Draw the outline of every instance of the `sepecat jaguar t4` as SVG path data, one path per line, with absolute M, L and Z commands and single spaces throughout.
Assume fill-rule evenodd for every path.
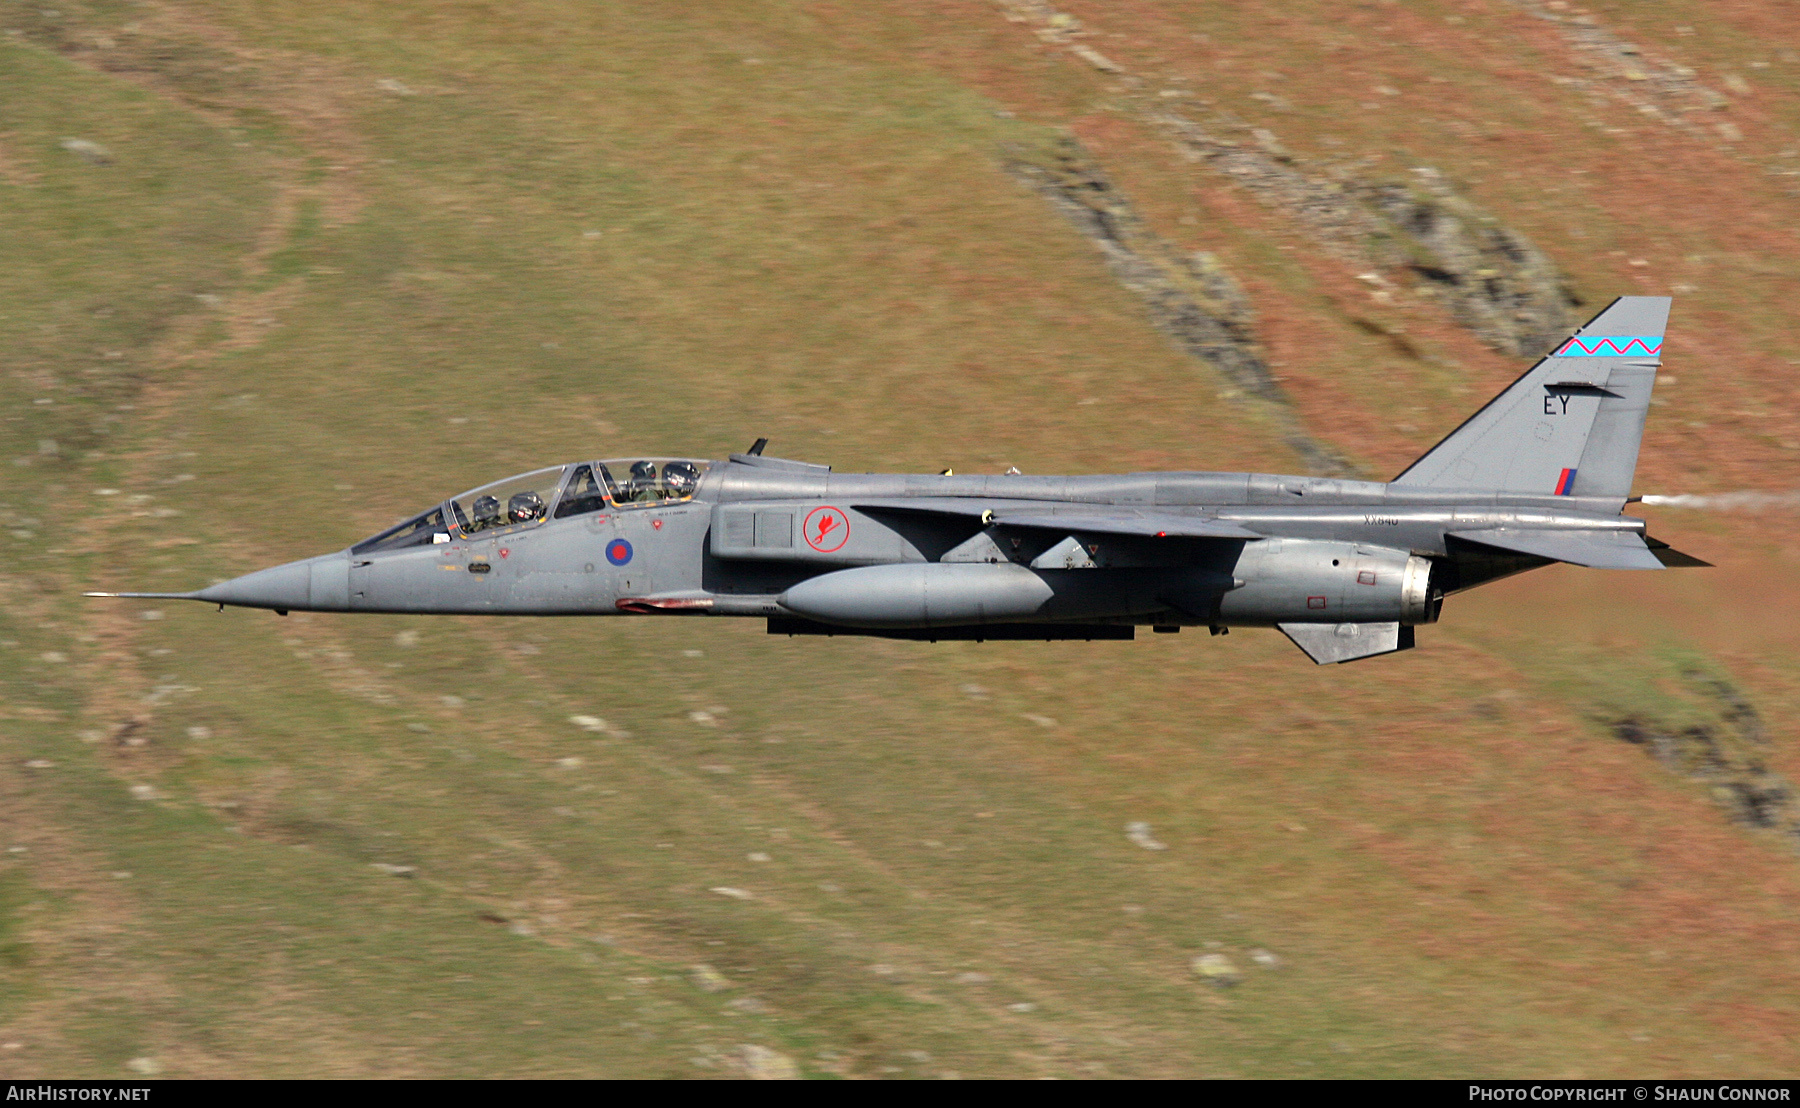
M 1416 626 L 1436 622 L 1446 596 L 1553 561 L 1613 570 L 1706 565 L 1647 536 L 1643 520 L 1625 514 L 1671 301 L 1663 297 L 1621 297 L 1603 311 L 1389 483 L 1250 473 L 1174 472 L 1076 476 L 835 474 L 826 466 L 763 456 L 764 441 L 721 462 L 673 457 L 578 461 L 517 476 L 442 501 L 349 549 L 287 564 L 187 593 L 93 593 L 88 595 L 190 600 L 276 610 L 527 615 L 745 616 L 765 619 L 771 634 L 876 636 L 914 640 L 1131 639 L 1137 629 L 1275 627 L 1322 665 L 1412 648 Z

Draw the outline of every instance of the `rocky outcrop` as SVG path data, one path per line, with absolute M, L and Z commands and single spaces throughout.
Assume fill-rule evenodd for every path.
M 1554 263 L 1521 233 L 1506 226 L 1463 195 L 1434 169 L 1418 167 L 1405 180 L 1373 177 L 1365 165 L 1350 163 L 1315 169 L 1285 149 L 1271 132 L 1227 120 L 1207 128 L 1167 108 L 1154 116 L 1190 156 L 1219 170 L 1263 203 L 1291 215 L 1326 250 L 1356 265 L 1391 274 L 1442 302 L 1453 318 L 1492 348 L 1517 357 L 1540 357 L 1568 332 L 1574 322 L 1570 310 L 1577 302 Z M 1241 133 L 1248 141 L 1224 136 Z
M 1121 94 L 1151 123 L 1172 136 L 1186 156 L 1227 176 L 1262 203 L 1293 218 L 1320 248 L 1359 268 L 1374 268 L 1441 301 L 1454 319 L 1495 349 L 1516 357 L 1540 357 L 1572 328 L 1575 300 L 1554 263 L 1519 231 L 1505 226 L 1432 169 L 1422 167 L 1400 180 L 1375 175 L 1368 161 L 1309 162 L 1286 149 L 1272 131 L 1186 102 L 1179 89 L 1153 97 L 1116 59 L 1101 57 L 1081 41 L 1090 32 L 1078 21 L 1041 0 L 998 0 L 1007 19 L 1031 26 L 1036 36 L 1126 84 Z
M 1695 70 L 1658 57 L 1602 26 L 1592 13 L 1566 10 L 1566 5 L 1550 5 L 1537 0 L 1508 0 L 1512 5 L 1556 27 L 1573 50 L 1585 76 L 1559 75 L 1559 83 L 1608 93 L 1645 116 L 1685 129 L 1691 128 L 1690 115 L 1729 109 L 1730 98 L 1701 83 Z M 1735 129 L 1728 127 L 1722 134 L 1728 141 Z M 1692 34 L 1692 27 L 1679 29 Z
M 1117 280 L 1144 302 L 1154 325 L 1172 338 L 1183 350 L 1217 370 L 1239 394 L 1271 407 L 1282 428 L 1284 441 L 1304 459 L 1312 472 L 1323 475 L 1351 475 L 1353 469 L 1337 452 L 1308 435 L 1294 414 L 1256 344 L 1253 313 L 1247 295 L 1216 256 L 1206 252 L 1184 252 L 1149 230 L 1132 206 L 1083 147 L 1070 137 L 1045 150 L 1028 154 L 1014 151 L 1011 170 L 1048 200 L 1100 250 Z
M 1369 245 L 1378 264 L 1411 272 L 1445 305 L 1455 320 L 1492 348 L 1520 357 L 1539 358 L 1566 336 L 1574 322 L 1569 309 L 1577 303 L 1553 262 L 1523 235 L 1507 227 L 1460 195 L 1433 170 L 1420 168 L 1409 181 L 1360 185 L 1354 192 L 1379 221 L 1380 229 Z
M 1718 723 L 1668 727 L 1634 715 L 1611 722 L 1611 729 L 1616 738 L 1643 748 L 1664 767 L 1684 777 L 1709 785 L 1712 796 L 1734 822 L 1750 827 L 1777 831 L 1800 849 L 1800 796 L 1791 782 L 1767 767 L 1764 758 L 1769 743 L 1760 715 L 1740 690 L 1721 678 L 1690 674 L 1688 680 L 1713 696 L 1721 707 Z

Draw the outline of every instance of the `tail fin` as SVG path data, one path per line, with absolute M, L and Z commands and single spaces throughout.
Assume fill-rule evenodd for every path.
M 1623 498 L 1629 494 L 1671 302 L 1669 297 L 1628 297 L 1619 298 L 1391 482 L 1396 485 L 1437 488 L 1469 488 L 1510 492 Z

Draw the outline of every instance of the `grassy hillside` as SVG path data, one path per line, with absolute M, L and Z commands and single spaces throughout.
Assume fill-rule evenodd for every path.
M 0 5 L 0 531 L 0 1075 L 624 1076 L 1773 1075 L 1794 1072 L 1800 888 L 1792 792 L 1746 826 L 1741 784 L 1779 791 L 1800 774 L 1799 561 L 1792 498 L 1729 511 L 1649 507 L 1655 534 L 1720 566 L 1666 575 L 1547 569 L 1452 600 L 1413 653 L 1318 669 L 1273 632 L 1091 644 L 930 644 L 772 639 L 753 621 L 423 619 L 261 613 L 80 599 L 83 588 L 181 588 L 342 546 L 449 492 L 546 463 L 637 452 L 721 455 L 768 434 L 773 452 L 854 470 L 1104 472 L 1159 468 L 1300 470 L 1286 420 L 1375 478 L 1396 471 L 1522 369 L 1378 244 L 1343 239 L 1176 141 L 1168 112 L 1349 192 L 1437 175 L 1473 226 L 1506 227 L 1549 256 L 1586 313 L 1620 292 L 1678 295 L 1638 490 L 1678 495 L 1798 488 L 1794 250 L 1800 57 L 1778 46 L 1781 5 L 1450 3 L 1326 5 L 976 2 L 430 5 L 97 0 Z M 1257 404 L 1170 340 L 1088 240 L 1011 168 L 1073 136 L 1170 250 L 1209 252 L 1249 296 L 1256 344 L 1287 399 Z

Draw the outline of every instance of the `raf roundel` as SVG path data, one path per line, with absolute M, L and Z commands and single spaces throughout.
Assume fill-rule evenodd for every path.
M 608 543 L 605 548 L 605 555 L 609 563 L 615 566 L 623 566 L 631 561 L 633 554 L 633 549 L 630 543 L 622 538 L 615 538 Z
M 821 553 L 834 553 L 843 547 L 847 541 L 850 528 L 848 519 L 842 511 L 834 507 L 824 506 L 815 509 L 807 515 L 802 528 L 804 540 L 811 549 Z

